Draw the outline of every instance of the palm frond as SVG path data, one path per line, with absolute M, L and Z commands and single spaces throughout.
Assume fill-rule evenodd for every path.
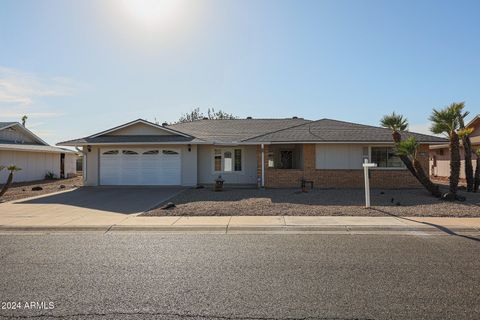
M 8 165 L 7 170 L 8 170 L 12 172 L 15 171 L 21 171 L 22 169 L 20 167 L 13 165 L 9 166 Z
M 387 128 L 391 129 L 393 131 L 405 131 L 408 127 L 408 121 L 403 115 L 397 114 L 394 111 L 392 114 L 388 115 L 384 115 L 380 121 L 381 126 Z
M 432 113 L 429 119 L 432 123 L 430 129 L 433 133 L 438 134 L 443 134 L 441 133 L 449 134 L 454 131 L 458 130 L 460 127 L 460 122 L 463 117 L 462 113 L 464 106 L 464 101 L 459 103 L 453 103 L 448 106 L 444 108 L 439 110 L 433 109 Z
M 411 158 L 414 159 L 416 158 L 417 152 L 419 145 L 415 138 L 414 137 L 410 137 L 396 144 L 396 149 L 397 155 L 402 156 L 406 156 Z
M 458 132 L 458 136 L 462 139 L 467 136 L 471 135 L 471 134 L 474 130 L 474 128 L 462 128 L 464 129 L 459 129 Z

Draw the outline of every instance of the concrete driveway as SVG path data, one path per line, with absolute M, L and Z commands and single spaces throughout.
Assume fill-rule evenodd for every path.
M 74 225 L 89 226 L 120 223 L 129 216 L 143 212 L 157 205 L 183 190 L 177 187 L 168 188 L 144 187 L 82 187 L 70 191 L 0 204 L 0 225 L 11 225 L 15 226 L 30 225 L 38 226 L 49 225 L 63 226 Z

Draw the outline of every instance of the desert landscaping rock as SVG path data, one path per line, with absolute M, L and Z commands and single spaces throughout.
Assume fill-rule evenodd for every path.
M 167 210 L 175 208 L 177 206 L 174 203 L 170 202 L 167 203 L 163 206 L 160 208 L 163 210 Z
M 252 189 L 240 189 L 227 188 L 221 193 L 206 189 L 189 189 L 169 200 L 177 205 L 169 210 L 154 209 L 144 214 L 154 216 L 223 216 L 238 215 L 251 216 L 255 215 L 268 216 L 349 216 L 420 216 L 443 217 L 480 217 L 480 193 L 468 193 L 460 191 L 461 195 L 466 197 L 466 202 L 455 202 L 443 201 L 433 197 L 422 189 L 407 189 L 385 190 L 372 190 L 371 197 L 372 207 L 368 209 L 364 208 L 364 189 L 315 189 L 303 194 L 297 189 L 268 189 L 264 190 Z
M 61 190 L 66 190 L 74 188 L 78 185 L 82 185 L 83 180 L 81 176 L 72 178 L 55 180 L 47 180 L 28 182 L 17 183 L 13 183 L 7 191 L 2 197 L 3 201 L 8 201 L 17 200 L 29 197 L 41 195 L 59 191 L 60 185 L 64 185 L 66 187 Z M 42 190 L 36 191 L 30 190 L 35 187 L 38 186 L 42 188 Z

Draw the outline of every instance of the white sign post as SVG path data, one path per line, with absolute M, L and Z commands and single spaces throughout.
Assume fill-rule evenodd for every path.
M 377 164 L 375 163 L 368 163 L 368 159 L 365 159 L 363 165 L 364 170 L 365 188 L 365 206 L 366 208 L 370 208 L 370 195 L 369 176 L 369 168 L 376 167 L 377 167 Z

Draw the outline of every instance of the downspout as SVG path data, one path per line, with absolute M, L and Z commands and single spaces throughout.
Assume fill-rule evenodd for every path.
M 264 188 L 265 186 L 265 178 L 264 161 L 264 144 L 261 144 L 261 187 Z

